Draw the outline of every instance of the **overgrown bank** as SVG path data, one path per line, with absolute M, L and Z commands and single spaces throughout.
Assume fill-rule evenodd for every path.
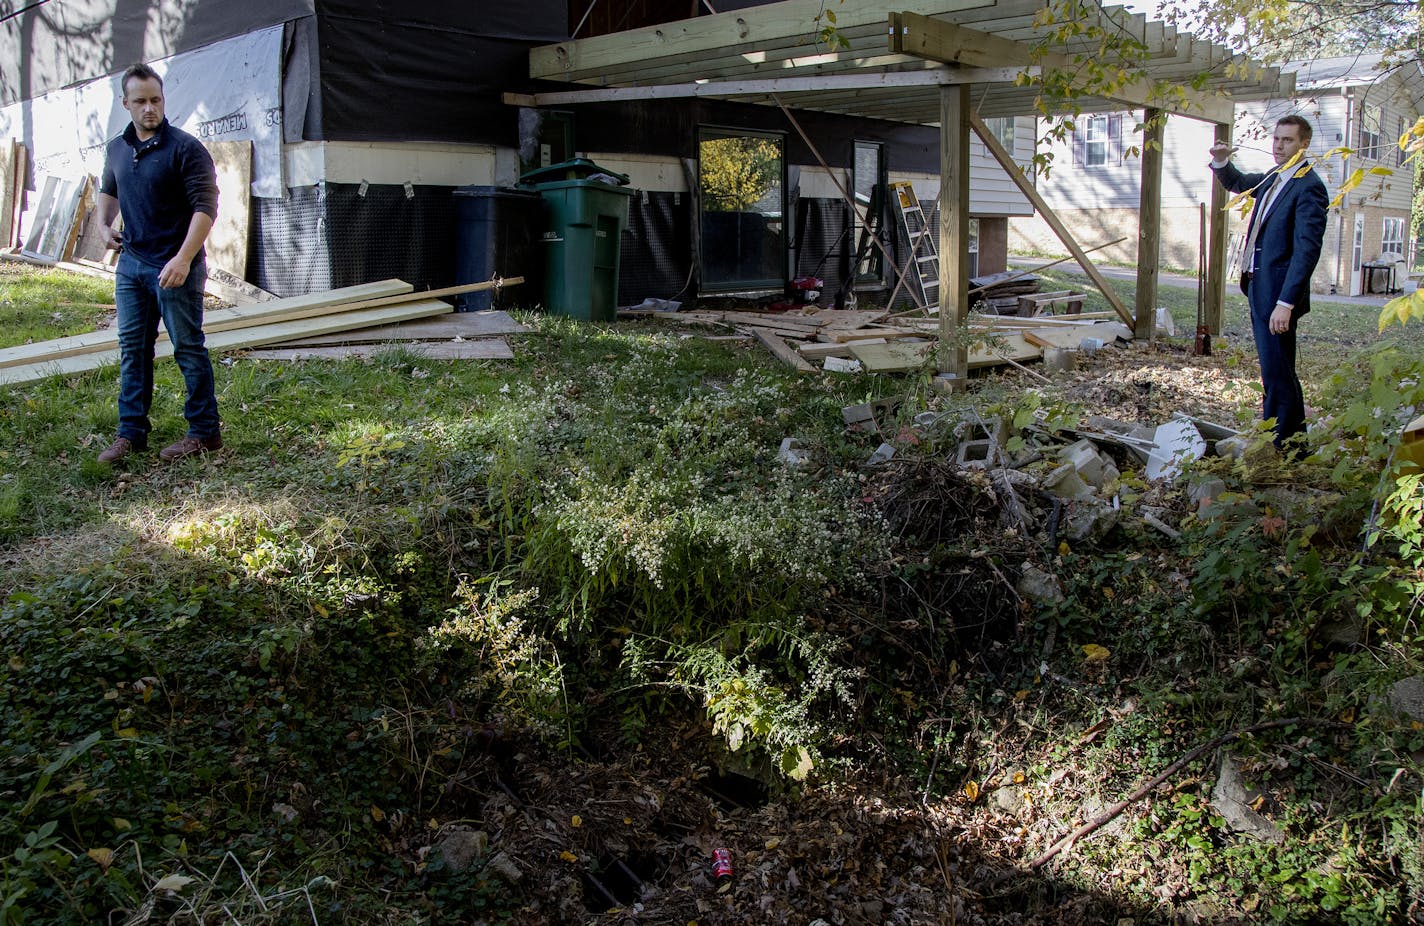
M 5 586 L 3 695 L 4 898 L 35 921 L 90 922 L 117 909 L 199 919 L 229 905 L 244 920 L 565 922 L 608 911 L 649 922 L 856 921 L 1089 921 L 1117 914 L 1153 920 L 1183 909 L 1211 918 L 1398 920 L 1419 894 L 1417 730 L 1379 706 L 1388 685 L 1417 671 L 1418 536 L 1396 531 L 1361 556 L 1357 529 L 1367 519 L 1399 408 L 1420 401 L 1418 361 L 1399 353 L 1347 368 L 1316 399 L 1339 412 L 1319 459 L 1289 474 L 1267 461 L 1205 465 L 1255 508 L 1239 518 L 1191 519 L 1186 496 L 1124 476 L 1122 506 L 1155 505 L 1184 527 L 1178 542 L 1129 518 L 1095 541 L 1049 544 L 1046 506 L 1031 531 L 1005 530 L 993 487 L 945 462 L 953 440 L 915 431 L 911 416 L 935 403 L 918 379 L 793 379 L 745 348 L 634 326 L 595 331 L 542 319 L 514 366 L 431 364 L 397 351 L 369 364 L 231 365 L 219 372 L 231 451 L 208 461 L 107 474 L 86 461 L 112 430 L 112 371 L 10 391 L 0 398 Z M 1000 872 L 1029 862 L 1081 819 L 1217 733 L 1291 716 L 1310 721 L 1234 745 L 1238 764 L 1264 797 L 1256 809 L 1287 836 L 1280 845 L 1237 835 L 1210 804 L 1218 766 L 1203 761 L 1116 821 L 1115 839 L 1089 839 L 1039 873 L 988 888 Z M 975 412 L 1066 423 L 1085 409 L 1007 377 L 971 393 Z M 886 396 L 902 403 L 878 435 L 844 431 L 841 407 Z M 1060 577 L 1064 603 L 1039 607 L 1016 591 L 1026 561 Z M 735 771 L 785 790 L 765 807 L 717 804 Z M 708 850 L 727 841 L 739 867 L 729 889 L 709 883 Z M 617 867 L 633 865 L 652 892 L 599 896 Z M 488 842 L 458 875 L 450 835 L 470 830 Z M 790 434 L 812 451 L 809 467 L 783 466 L 775 449 Z M 863 465 L 882 436 L 901 447 L 892 465 Z M 1138 366 L 1200 361 L 1133 349 Z M 1353 619 L 1354 639 L 1331 643 L 1326 627 Z M 182 387 L 171 369 L 162 384 L 171 411 Z M 193 879 L 171 894 L 154 886 L 167 875 Z M 1214 360 L 1212 374 L 1234 383 L 1232 366 Z

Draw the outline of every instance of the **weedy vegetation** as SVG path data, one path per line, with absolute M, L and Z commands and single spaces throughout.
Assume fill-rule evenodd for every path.
M 845 431 L 840 408 L 884 397 L 902 402 L 896 428 L 924 408 L 988 410 L 1051 428 L 1081 411 L 1022 381 L 986 382 L 966 400 L 935 396 L 926 377 L 796 377 L 749 347 L 640 324 L 593 327 L 532 314 L 515 362 L 441 363 L 395 348 L 370 361 L 281 364 L 226 357 L 217 369 L 227 451 L 169 467 L 139 455 L 112 471 L 91 462 L 115 429 L 116 369 L 0 389 L 0 801 L 0 924 L 118 920 L 387 923 L 517 919 L 530 898 L 486 857 L 467 878 L 440 878 L 427 853 L 444 825 L 480 818 L 492 739 L 506 738 L 553 764 L 655 744 L 665 728 L 695 724 L 704 750 L 773 785 L 782 800 L 878 768 L 904 776 L 909 811 L 932 803 L 973 823 L 1005 788 L 1021 824 L 982 852 L 1025 865 L 1092 804 L 1112 802 L 1200 741 L 1266 720 L 1300 717 L 1300 723 L 1231 745 L 1282 841 L 1242 837 L 1212 807 L 1213 764 L 1199 764 L 1115 821 L 1116 839 L 1087 839 L 1057 862 L 1059 879 L 1143 911 L 1188 905 L 1268 922 L 1389 922 L 1417 915 L 1424 883 L 1420 822 L 1424 728 L 1389 708 L 1389 687 L 1419 672 L 1424 561 L 1419 478 L 1393 456 L 1402 421 L 1424 405 L 1418 331 L 1404 330 L 1362 352 L 1337 351 L 1332 374 L 1311 381 L 1312 403 L 1329 410 L 1307 462 L 1291 469 L 1263 454 L 1196 463 L 1192 476 L 1222 479 L 1246 515 L 1186 518 L 1176 541 L 1122 518 L 1109 534 L 1074 543 L 1002 527 L 991 485 L 945 464 L 946 437 L 918 437 L 889 470 L 862 465 L 880 437 Z M 59 304 L 108 302 L 98 287 L 57 275 L 5 277 L 6 344 L 71 332 L 94 319 Z M 180 435 L 182 382 L 173 366 L 159 366 L 155 442 Z M 1061 604 L 1030 605 L 1014 589 L 1026 561 L 1065 580 Z M 1165 492 L 1127 475 L 1120 496 L 1127 515 Z M 783 466 L 775 450 L 791 434 L 812 452 L 808 468 Z M 980 907 L 987 918 L 1029 902 L 1011 886 Z

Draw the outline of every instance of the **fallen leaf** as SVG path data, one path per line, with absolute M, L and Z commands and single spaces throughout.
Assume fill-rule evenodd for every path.
M 1111 655 L 1108 649 L 1097 644 L 1087 644 L 1082 647 L 1085 657 L 1085 661 L 1090 664 L 1104 664 Z
M 178 892 L 182 891 L 184 887 L 196 879 L 179 874 L 173 874 L 160 879 L 154 886 L 154 890 Z
M 980 791 L 978 783 L 970 779 L 964 786 L 964 792 L 969 801 L 973 802 L 978 798 Z
M 107 848 L 92 848 L 85 854 L 94 861 L 106 872 L 112 863 L 114 854 L 112 850 Z
M 566 862 L 572 863 L 578 861 L 578 856 L 567 850 L 563 850 L 560 854 L 560 859 Z
M 386 815 L 379 807 L 372 805 L 370 809 L 370 814 L 373 820 L 377 822 L 381 822 L 385 819 Z
M 572 827 L 577 828 L 581 827 L 583 821 L 580 815 L 572 815 L 570 822 Z

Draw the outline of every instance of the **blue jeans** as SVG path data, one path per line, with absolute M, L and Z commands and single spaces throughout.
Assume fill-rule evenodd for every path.
M 154 361 L 158 322 L 161 317 L 173 346 L 173 355 L 184 377 L 187 395 L 183 413 L 188 423 L 188 436 L 201 439 L 218 436 L 220 428 L 213 372 L 202 329 L 204 284 L 206 279 L 206 262 L 195 263 L 183 286 L 166 290 L 158 285 L 160 269 L 123 253 L 117 263 L 115 295 L 120 352 L 119 435 L 143 448 L 151 428 L 149 418 L 154 386 Z

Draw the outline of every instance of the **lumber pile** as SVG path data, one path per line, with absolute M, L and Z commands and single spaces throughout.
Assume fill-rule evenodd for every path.
M 299 359 L 336 356 L 365 356 L 392 343 L 438 341 L 469 342 L 525 330 L 504 313 L 467 313 L 457 321 L 451 319 L 454 307 L 438 298 L 522 283 L 521 277 L 418 292 L 401 280 L 389 280 L 206 313 L 204 328 L 209 351 L 218 352 L 280 346 L 288 353 L 267 356 L 271 359 Z M 108 330 L 0 349 L 0 385 L 21 383 L 97 369 L 119 360 L 117 331 Z M 427 356 L 495 359 L 513 356 L 507 346 L 485 344 L 479 346 L 431 348 Z M 160 333 L 155 355 L 161 359 L 171 356 L 171 343 Z M 422 327 L 421 319 L 444 321 L 444 325 Z M 424 346 L 414 346 L 414 352 L 426 352 Z
M 970 279 L 971 299 L 978 299 L 978 310 L 986 314 L 1010 315 L 1021 314 L 1019 308 L 1022 297 L 1038 293 L 1040 288 L 1040 278 L 1033 274 L 1020 271 L 1006 271 L 999 273 Z
M 724 327 L 756 340 L 783 363 L 803 373 L 823 369 L 838 371 L 907 372 L 930 363 L 938 346 L 940 321 L 934 318 L 894 316 L 882 311 L 848 311 L 809 306 L 803 310 L 778 313 L 751 311 L 620 311 L 621 318 L 652 318 L 705 328 Z M 1085 339 L 1096 347 L 1131 339 L 1131 333 L 1123 324 L 1099 322 L 1101 316 L 1115 313 L 1086 313 L 1065 318 L 1044 317 L 1024 318 L 986 314 L 972 314 L 968 328 L 977 337 L 971 346 L 968 364 L 971 370 L 1004 365 L 1020 366 L 1023 362 L 1042 359 L 1044 347 L 1076 347 Z

